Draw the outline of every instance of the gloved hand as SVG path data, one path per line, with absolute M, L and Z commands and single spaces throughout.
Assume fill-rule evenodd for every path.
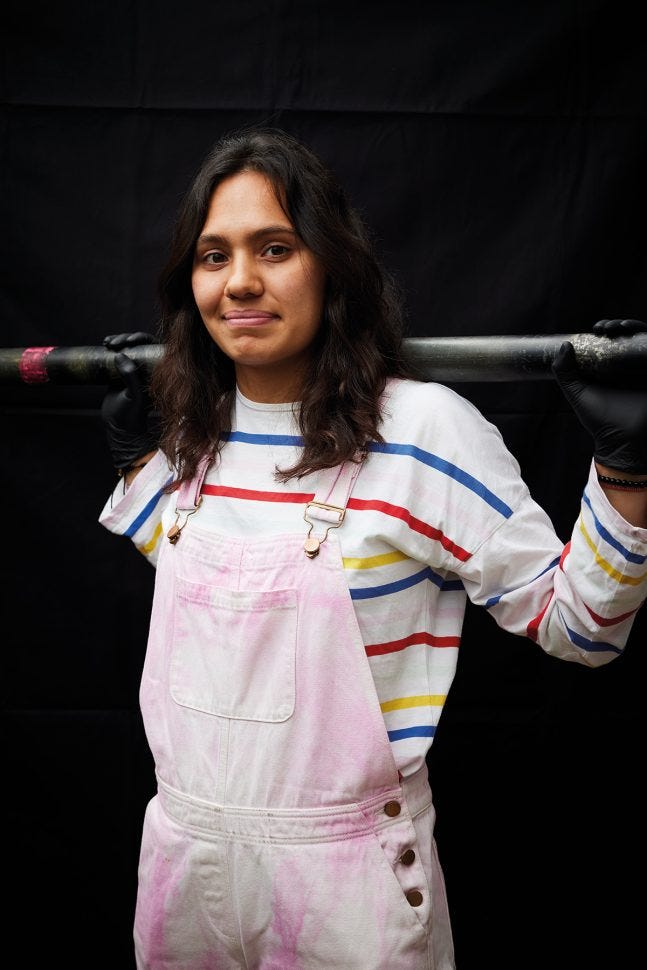
M 158 416 L 153 412 L 146 381 L 138 365 L 125 353 L 116 353 L 115 365 L 124 385 L 111 386 L 107 392 L 102 403 L 101 413 L 114 466 L 123 471 L 138 458 L 156 449 L 160 438 L 160 425 Z M 157 339 L 153 334 L 142 332 L 135 332 L 105 336 L 103 346 L 110 350 L 120 351 L 124 348 L 156 343 Z
M 632 474 L 647 474 L 647 381 L 640 387 L 633 386 L 628 382 L 624 385 L 595 383 L 585 379 L 577 367 L 574 348 L 571 342 L 566 341 L 561 346 L 553 361 L 552 372 L 566 398 L 573 408 L 580 421 L 593 437 L 595 461 L 612 469 Z M 639 320 L 599 320 L 592 329 L 596 335 L 611 338 L 616 336 L 647 332 L 647 323 Z

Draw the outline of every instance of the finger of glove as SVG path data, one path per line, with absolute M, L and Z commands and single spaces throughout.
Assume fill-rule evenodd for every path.
M 130 417 L 131 422 L 136 418 L 138 422 L 143 428 L 147 423 L 153 410 L 153 405 L 148 386 L 148 378 L 141 366 L 136 363 L 124 353 L 115 356 L 115 366 L 123 380 L 124 386 L 122 393 L 125 402 L 129 403 Z
M 574 347 L 570 341 L 566 341 L 560 347 L 553 361 L 552 372 L 566 399 L 581 422 L 592 435 L 598 423 L 597 415 L 591 412 L 596 412 L 595 392 L 583 379 L 578 369 Z
M 115 367 L 119 374 L 125 386 L 127 396 L 134 402 L 140 402 L 143 398 L 145 389 L 142 380 L 139 366 L 129 357 L 124 353 L 118 353 L 114 358 Z
M 137 331 L 104 336 L 102 343 L 108 349 L 118 351 L 124 348 L 152 344 L 157 342 L 155 335 L 142 331 Z
M 588 425 L 587 419 L 582 413 L 582 399 L 588 390 L 579 373 L 573 345 L 570 341 L 565 341 L 560 347 L 553 361 L 551 370 L 564 396 L 582 423 Z
M 126 344 L 126 340 L 130 334 L 126 333 L 121 333 L 119 334 L 113 334 L 105 336 L 102 342 L 103 346 L 110 350 L 120 351 Z
M 569 341 L 565 341 L 561 345 L 554 357 L 551 368 L 553 375 L 560 385 L 573 381 L 581 383 L 573 344 Z
M 647 322 L 634 319 L 628 319 L 621 321 L 622 332 L 624 333 L 631 334 L 647 332 Z
M 116 393 L 108 394 L 104 402 L 103 412 L 104 417 L 121 427 L 130 431 L 144 431 L 147 427 L 151 404 L 146 385 L 142 379 L 141 371 L 137 364 L 125 354 L 121 353 L 115 356 L 115 366 L 123 381 L 123 387 Z
M 625 319 L 618 318 L 614 319 L 604 319 L 596 322 L 592 328 L 595 335 L 599 336 L 614 337 L 624 335 L 630 335 L 636 333 L 647 332 L 647 323 L 634 319 Z

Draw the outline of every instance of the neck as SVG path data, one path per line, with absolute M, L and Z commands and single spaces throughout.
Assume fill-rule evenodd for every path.
M 292 403 L 301 399 L 303 383 L 301 374 L 293 369 L 284 375 L 266 375 L 252 368 L 242 368 L 236 367 L 236 374 L 237 385 L 241 393 L 248 399 L 257 403 L 277 404 L 282 403 Z

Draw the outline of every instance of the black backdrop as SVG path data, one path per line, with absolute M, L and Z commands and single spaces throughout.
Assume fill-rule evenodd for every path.
M 2 346 L 98 344 L 104 334 L 156 326 L 155 282 L 179 199 L 208 147 L 224 131 L 247 123 L 274 123 L 301 137 L 337 171 L 376 235 L 381 252 L 404 289 L 411 336 L 580 332 L 608 316 L 646 317 L 647 44 L 635 17 L 638 4 L 560 0 L 523 4 L 509 0 L 408 3 L 275 0 L 205 4 L 126 0 L 13 3 L 5 4 L 2 110 Z M 13 967 L 41 967 L 57 958 L 65 968 L 132 968 L 131 929 L 141 820 L 154 778 L 136 703 L 154 574 L 127 543 L 104 532 L 95 521 L 114 479 L 98 415 L 102 387 L 3 387 L 3 720 L 5 795 L 4 885 L 11 903 L 3 950 L 21 947 Z M 438 813 L 437 837 L 448 886 L 460 970 L 532 967 L 625 967 L 642 948 L 642 916 L 631 876 L 642 874 L 643 613 L 639 616 L 625 657 L 594 671 L 548 658 L 529 642 L 502 634 L 485 614 L 469 609 L 458 671 L 428 762 Z M 561 537 L 567 539 L 588 468 L 589 442 L 551 383 L 457 386 L 498 424 Z

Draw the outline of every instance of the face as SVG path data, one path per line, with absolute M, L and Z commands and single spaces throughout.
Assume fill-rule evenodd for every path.
M 192 274 L 192 289 L 199 312 L 210 335 L 217 345 L 234 363 L 238 386 L 243 394 L 253 400 L 268 402 L 291 401 L 299 398 L 306 367 L 310 359 L 312 344 L 321 322 L 324 298 L 325 273 L 319 261 L 298 237 L 277 199 L 272 185 L 264 175 L 256 172 L 241 172 L 222 181 L 212 195 L 206 219 L 196 245 Z

